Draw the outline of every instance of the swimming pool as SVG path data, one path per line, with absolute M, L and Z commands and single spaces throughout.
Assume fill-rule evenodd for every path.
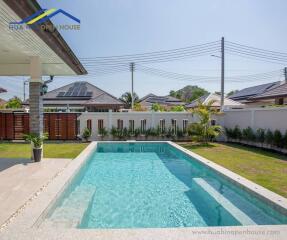
M 211 226 L 269 225 L 287 224 L 287 216 L 275 210 L 264 202 L 190 156 L 167 143 L 98 143 L 97 147 L 81 169 L 55 203 L 50 209 L 42 224 L 60 227 L 72 227 L 84 229 L 133 228 L 165 228 Z

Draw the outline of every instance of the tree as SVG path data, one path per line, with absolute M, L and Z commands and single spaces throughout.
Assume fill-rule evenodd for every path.
M 129 92 L 125 92 L 120 98 L 120 100 L 124 102 L 129 108 L 131 108 L 132 102 L 132 94 Z M 137 94 L 135 92 L 134 95 L 134 103 L 137 103 L 139 100 L 139 98 Z
M 172 112 L 181 112 L 185 111 L 185 110 L 184 106 L 178 105 L 180 106 L 172 106 L 170 110 Z
M 215 101 L 211 101 L 204 105 L 200 102 L 198 103 L 198 107 L 195 109 L 191 111 L 196 114 L 199 119 L 198 122 L 190 124 L 188 128 L 188 133 L 196 140 L 201 142 L 206 143 L 219 135 L 222 131 L 222 130 L 221 126 L 217 125 L 212 125 L 211 122 L 211 115 L 213 114 L 217 114 L 215 110 L 212 109 L 212 105 Z
M 182 100 L 182 101 L 189 102 L 190 102 L 197 99 L 202 96 L 209 93 L 204 89 L 197 86 L 191 86 L 189 85 L 177 91 L 171 90 L 170 92 L 170 96 L 172 96 Z
M 157 103 L 153 103 L 155 104 L 152 104 L 151 110 L 155 111 L 156 112 L 161 112 L 165 111 L 165 108 L 161 105 Z
M 9 100 L 6 104 L 6 109 L 20 109 L 22 106 L 22 100 L 16 96 L 10 99 Z

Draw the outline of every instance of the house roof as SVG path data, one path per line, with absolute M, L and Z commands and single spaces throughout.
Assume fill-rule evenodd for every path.
M 123 102 L 110 94 L 88 82 L 84 81 L 77 81 L 51 91 L 44 95 L 43 98 L 44 105 L 114 105 L 123 106 L 124 104 Z
M 211 105 L 214 107 L 220 107 L 221 97 L 220 95 L 213 93 L 209 94 L 204 95 L 197 99 L 186 105 L 187 108 L 190 108 L 197 107 L 199 101 L 203 103 L 204 104 L 206 104 L 211 101 L 216 101 Z M 242 107 L 245 105 L 241 103 L 228 98 L 224 98 L 224 106 L 235 107 Z
M 159 103 L 157 104 L 168 105 L 184 105 L 185 103 L 181 101 L 181 100 L 171 96 L 158 96 L 151 93 L 141 98 L 139 102 L 141 103 L 154 104 Z
M 257 99 L 255 100 L 260 99 L 264 99 L 280 97 L 286 97 L 287 95 L 287 83 L 284 83 L 276 87 L 271 88 L 273 89 L 268 90 L 265 92 L 261 94 L 255 96 L 250 99 Z
M 0 98 L 0 106 L 1 106 L 7 103 L 6 101 Z
M 243 89 L 235 93 L 229 97 L 231 99 L 236 101 L 237 100 L 246 100 L 249 98 L 262 94 L 267 91 L 276 87 L 280 86 L 280 81 L 276 82 L 275 82 L 259 85 Z
M 3 88 L 0 87 L 0 93 L 4 93 L 8 91 L 7 90 Z

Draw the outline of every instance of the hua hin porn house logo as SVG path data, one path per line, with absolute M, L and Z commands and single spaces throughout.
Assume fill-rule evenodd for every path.
M 10 22 L 9 25 L 9 29 L 12 30 L 25 30 L 30 29 L 37 28 L 40 26 L 42 30 L 48 30 L 52 31 L 56 29 L 61 30 L 80 30 L 80 23 L 81 23 L 80 19 L 79 19 L 65 11 L 61 9 L 57 9 L 54 8 L 50 9 L 42 9 L 38 11 L 30 16 L 18 22 Z M 74 24 L 60 24 L 56 25 L 50 24 L 43 24 L 54 17 L 60 14 L 74 22 Z

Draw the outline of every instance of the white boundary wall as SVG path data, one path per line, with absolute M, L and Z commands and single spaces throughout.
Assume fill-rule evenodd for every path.
M 259 128 L 265 129 L 269 129 L 273 131 L 277 129 L 284 133 L 287 129 L 287 107 L 283 108 L 279 108 L 273 107 L 275 108 L 258 108 L 248 109 L 232 110 L 228 110 L 224 111 L 224 115 L 217 117 L 218 123 L 225 127 L 230 128 L 234 128 L 237 124 L 241 129 L 249 127 L 249 126 L 255 130 Z
M 165 126 L 167 130 L 170 126 L 171 128 L 171 123 L 172 119 L 177 120 L 177 127 L 181 129 L 183 128 L 183 120 L 188 120 L 188 124 L 196 121 L 196 117 L 194 117 L 192 113 L 188 112 L 101 112 L 97 113 L 93 112 L 86 112 L 81 114 L 78 118 L 80 122 L 80 134 L 82 134 L 84 129 L 87 127 L 87 120 L 92 120 L 92 134 L 91 139 L 98 139 L 98 120 L 102 119 L 104 123 L 104 127 L 109 130 L 113 127 L 117 127 L 117 123 L 118 119 L 123 120 L 123 127 L 129 128 L 129 120 L 134 120 L 134 128 L 141 128 L 141 120 L 146 120 L 146 129 L 158 127 L 161 119 L 165 119 Z

